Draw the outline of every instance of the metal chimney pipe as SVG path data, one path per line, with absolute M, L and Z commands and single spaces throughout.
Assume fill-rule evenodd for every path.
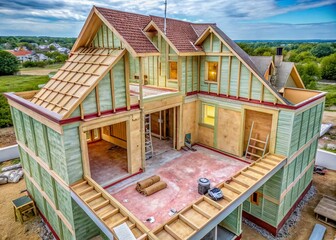
M 164 5 L 165 5 L 164 16 L 164 33 L 166 36 L 166 22 L 167 8 L 167 0 L 165 0 Z

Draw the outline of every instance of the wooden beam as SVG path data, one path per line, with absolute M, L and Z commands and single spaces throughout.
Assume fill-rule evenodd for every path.
M 264 98 L 264 85 L 262 85 L 261 89 L 260 102 L 263 102 Z
M 247 188 L 248 188 L 251 186 L 241 181 L 234 177 L 233 176 L 232 181 L 237 183 Z
M 81 120 L 84 120 L 85 112 L 84 114 L 84 109 L 82 103 L 78 106 L 80 107 L 80 112 Z
M 230 88 L 231 74 L 231 70 L 232 58 L 233 57 L 229 56 L 228 67 L 228 79 L 227 88 L 228 86 L 227 91 L 227 96 L 231 95 L 230 94 Z
M 209 219 L 213 216 L 210 215 L 202 209 L 195 204 L 192 205 L 192 206 L 194 210 L 203 216 Z
M 172 228 L 171 228 L 167 225 L 165 225 L 164 228 L 167 233 L 168 233 L 174 238 L 178 240 L 183 240 L 178 234 L 174 232 Z
M 224 183 L 224 187 L 235 193 L 239 195 L 243 192 L 242 191 L 236 188 L 229 184 Z
M 245 171 L 246 172 L 242 171 L 240 174 L 244 176 L 252 179 L 256 181 L 259 180 L 259 179 L 255 177 L 252 175 L 251 175 Z
M 239 61 L 238 77 L 237 82 L 237 98 L 239 98 L 240 94 L 240 88 L 241 74 L 241 61 Z
M 131 107 L 130 104 L 130 88 L 129 84 L 130 84 L 129 80 L 130 74 L 130 65 L 128 53 L 127 52 L 124 56 L 124 69 L 125 79 L 126 87 L 125 85 L 126 96 L 126 100 L 127 110 L 129 111 Z

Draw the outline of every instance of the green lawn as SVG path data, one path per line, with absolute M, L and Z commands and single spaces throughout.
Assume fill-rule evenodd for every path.
M 317 85 L 317 90 L 327 92 L 326 99 L 326 101 L 325 106 L 327 107 L 336 106 L 336 85 L 318 84 Z
M 43 68 L 39 67 L 35 67 L 23 68 L 23 67 L 18 70 L 23 71 L 36 70 L 51 69 L 58 69 L 64 65 L 64 63 L 58 63 L 54 64 L 47 65 L 44 67 Z
M 12 122 L 10 112 L 9 106 L 7 102 L 7 100 L 1 93 L 8 92 L 19 92 L 23 91 L 36 90 L 38 89 L 38 85 L 46 83 L 49 79 L 49 78 L 50 77 L 46 76 L 14 75 L 16 76 L 0 76 L 0 124 L 0 128 L 12 126 Z

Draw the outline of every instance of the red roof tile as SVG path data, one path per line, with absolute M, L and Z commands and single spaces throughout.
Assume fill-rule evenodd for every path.
M 19 51 L 13 50 L 9 50 L 7 51 L 18 57 L 19 56 L 23 56 L 32 54 L 32 51 L 20 50 Z
M 154 53 L 158 52 L 156 48 L 145 35 L 142 31 L 150 22 L 152 19 L 163 33 L 164 27 L 164 18 L 155 16 L 147 16 L 139 14 L 123 12 L 121 11 L 97 7 L 96 8 L 103 16 L 123 37 L 134 50 L 138 53 Z M 204 30 L 210 25 L 214 26 L 216 24 L 199 24 L 173 19 L 167 18 L 167 38 L 169 39 L 179 52 L 195 52 L 203 50 L 198 46 L 194 46 L 193 44 Z

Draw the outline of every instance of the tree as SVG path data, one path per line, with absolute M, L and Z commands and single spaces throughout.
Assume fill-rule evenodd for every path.
M 302 64 L 297 64 L 296 66 L 299 73 L 307 89 L 316 89 L 316 86 L 317 82 L 320 78 L 320 71 L 317 64 L 313 62 L 308 62 L 310 63 Z
M 321 63 L 321 71 L 322 77 L 323 79 L 336 80 L 336 53 L 333 54 L 329 56 L 325 57 L 324 57 Z
M 323 57 L 328 56 L 334 52 L 333 47 L 332 49 L 331 45 L 325 43 L 323 44 L 319 44 L 315 46 L 311 49 L 311 53 L 316 57 L 320 58 Z
M 19 67 L 19 62 L 15 56 L 10 53 L 6 51 L 2 51 L 1 49 L 0 54 L 0 75 L 11 75 L 18 71 Z

